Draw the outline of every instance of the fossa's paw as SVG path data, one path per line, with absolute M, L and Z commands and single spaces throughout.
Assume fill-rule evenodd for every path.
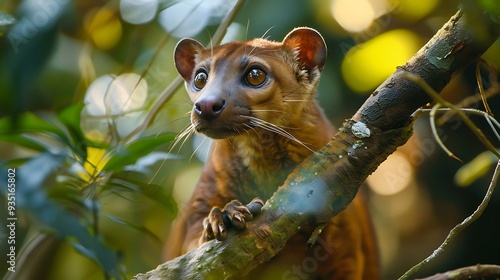
M 262 200 L 258 198 L 254 198 L 249 204 L 245 205 L 235 199 L 229 203 L 222 209 L 219 207 L 213 207 L 207 218 L 203 219 L 203 229 L 202 242 L 205 242 L 214 239 L 221 241 L 226 239 L 227 235 L 227 231 L 232 228 L 239 230 L 246 228 L 246 222 L 252 219 L 261 212 L 261 209 L 264 204 Z

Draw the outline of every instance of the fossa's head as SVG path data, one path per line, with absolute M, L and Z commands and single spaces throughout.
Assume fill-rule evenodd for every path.
M 323 37 L 316 31 L 309 28 L 297 28 L 290 32 L 282 42 L 274 42 L 259 38 L 250 41 L 229 43 L 206 50 L 200 43 L 192 39 L 183 39 L 177 44 L 174 55 L 175 64 L 179 73 L 184 79 L 189 96 L 194 105 L 192 110 L 191 121 L 195 131 L 217 139 L 230 137 L 261 129 L 272 131 L 281 127 L 289 127 L 301 121 L 301 116 L 313 100 L 320 73 L 325 63 L 327 51 Z

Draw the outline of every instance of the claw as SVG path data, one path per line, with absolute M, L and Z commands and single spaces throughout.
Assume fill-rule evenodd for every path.
M 223 225 L 225 224 L 217 223 L 218 229 L 218 231 L 216 235 L 215 236 L 217 240 L 221 241 L 225 240 L 227 236 L 226 227 Z
M 221 241 L 225 240 L 227 237 L 227 229 L 231 226 L 239 230 L 246 229 L 246 221 L 253 219 L 254 216 L 259 214 L 264 203 L 261 199 L 255 197 L 249 204 L 245 205 L 238 201 L 234 200 L 227 204 L 224 208 L 224 210 L 218 207 L 213 207 L 207 218 L 204 219 L 202 224 L 203 230 L 201 241 L 205 242 L 214 239 Z
M 233 217 L 233 219 L 240 223 L 244 221 L 243 220 L 238 214 L 237 212 Z
M 245 228 L 246 227 L 246 223 L 245 219 L 242 215 L 241 213 L 237 212 L 233 214 L 231 222 L 231 225 L 237 229 L 239 229 L 240 230 Z

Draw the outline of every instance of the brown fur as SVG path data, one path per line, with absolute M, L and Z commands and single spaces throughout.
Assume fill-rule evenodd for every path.
M 194 40 L 185 39 L 177 45 L 175 57 L 177 69 L 186 81 L 186 87 L 193 103 L 212 95 L 224 101 L 225 107 L 212 119 L 206 120 L 193 110 L 192 123 L 194 130 L 214 138 L 213 151 L 205 166 L 191 199 L 187 204 L 174 224 L 167 248 L 167 260 L 198 247 L 203 231 L 202 221 L 209 215 L 211 209 L 216 206 L 221 208 L 234 199 L 247 203 L 257 196 L 265 200 L 284 182 L 288 173 L 307 156 L 327 143 L 332 137 L 334 130 L 324 116 L 315 99 L 315 92 L 320 73 L 326 60 L 326 47 L 319 33 L 306 27 L 293 30 L 282 42 L 271 42 L 260 38 L 245 42 L 234 42 L 206 50 Z M 283 250 L 269 262 L 252 271 L 248 278 L 261 279 L 377 279 L 379 275 L 377 253 L 369 218 L 362 199 L 358 196 L 350 206 L 330 221 L 321 234 L 316 244 L 311 247 L 306 244 L 312 230 L 303 230 L 289 241 Z M 267 73 L 268 78 L 265 84 L 255 89 L 243 81 L 245 73 L 254 66 Z M 285 137 L 255 124 L 250 118 L 257 118 L 276 125 L 292 137 Z M 208 78 L 205 86 L 200 90 L 195 89 L 191 83 L 200 67 L 207 72 Z

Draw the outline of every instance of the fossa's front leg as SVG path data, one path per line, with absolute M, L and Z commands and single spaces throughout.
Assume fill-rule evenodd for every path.
M 203 232 L 200 240 L 202 243 L 214 239 L 221 241 L 227 239 L 227 232 L 230 228 L 234 228 L 238 230 L 246 229 L 246 222 L 250 220 L 255 216 L 259 214 L 264 203 L 261 199 L 255 197 L 248 205 L 244 205 L 237 200 L 234 200 L 229 203 L 228 202 L 222 210 L 220 207 L 213 207 L 208 216 L 203 221 Z

